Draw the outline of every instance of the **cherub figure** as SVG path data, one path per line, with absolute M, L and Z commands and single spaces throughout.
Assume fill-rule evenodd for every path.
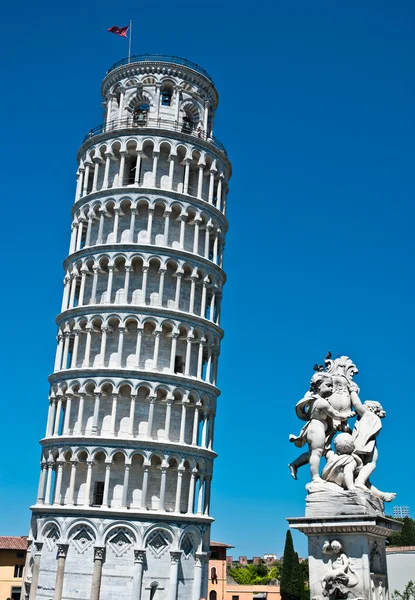
M 322 480 L 334 483 L 345 489 L 352 491 L 356 491 L 355 480 L 359 472 L 363 465 L 362 459 L 355 453 L 355 445 L 352 436 L 347 433 L 340 433 L 334 440 L 334 445 L 337 453 L 330 449 L 326 454 L 327 462 L 322 472 Z
M 297 469 L 309 462 L 312 481 L 322 481 L 320 474 L 320 462 L 323 455 L 328 449 L 334 432 L 333 419 L 344 423 L 355 414 L 349 410 L 342 412 L 333 408 L 328 400 L 333 390 L 333 381 L 331 375 L 324 372 L 318 372 L 312 377 L 309 393 L 296 405 L 296 412 L 300 419 L 307 421 L 298 436 L 290 435 L 289 439 L 298 447 L 302 447 L 308 442 L 309 450 L 301 455 L 289 465 L 292 478 L 297 479 Z
M 395 493 L 382 492 L 373 486 L 369 480 L 377 465 L 378 453 L 376 443 L 376 439 L 382 427 L 381 419 L 385 417 L 386 413 L 380 403 L 375 401 L 369 400 L 362 403 L 359 397 L 359 389 L 357 385 L 352 383 L 350 387 L 350 393 L 352 404 L 358 415 L 358 418 L 355 424 L 353 434 L 353 439 L 355 447 L 355 453 L 361 457 L 363 465 L 356 480 L 356 486 L 364 490 L 369 490 L 374 496 L 378 497 L 387 502 L 393 501 L 396 495 Z

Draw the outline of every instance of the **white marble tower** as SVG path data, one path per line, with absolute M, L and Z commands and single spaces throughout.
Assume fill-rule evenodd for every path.
M 108 71 L 100 89 L 106 110 L 105 124 L 88 132 L 78 153 L 79 166 L 69 254 L 66 260 L 62 309 L 57 318 L 58 332 L 55 367 L 52 375 L 46 435 L 42 441 L 41 472 L 36 504 L 32 507 L 31 544 L 27 564 L 26 596 L 32 600 L 110 600 L 116 598 L 139 600 L 197 600 L 207 595 L 208 557 L 210 530 L 210 491 L 214 458 L 213 437 L 218 391 L 216 381 L 221 338 L 220 313 L 222 290 L 225 279 L 222 264 L 227 221 L 225 216 L 227 185 L 232 170 L 224 148 L 211 131 L 219 97 L 209 75 L 197 65 L 181 58 L 145 55 L 118 62 Z

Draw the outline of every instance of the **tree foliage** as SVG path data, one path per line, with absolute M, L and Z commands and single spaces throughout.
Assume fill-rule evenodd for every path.
M 282 600 L 303 600 L 305 596 L 304 583 L 304 572 L 299 561 L 298 554 L 295 552 L 291 533 L 288 529 L 287 533 L 282 566 L 280 588 L 280 592 Z
M 275 566 L 269 569 L 264 563 L 259 563 L 258 565 L 252 564 L 244 566 L 237 566 L 229 568 L 229 575 L 234 579 L 236 583 L 243 585 L 267 585 L 272 579 L 276 579 L 277 570 Z
M 397 590 L 396 589 L 392 595 L 392 599 L 395 600 L 415 600 L 415 584 L 412 580 L 410 581 L 409 581 L 404 590 L 402 593 Z
M 402 529 L 400 533 L 393 534 L 388 538 L 389 546 L 415 546 L 415 521 L 408 517 L 401 519 L 394 519 L 402 522 Z

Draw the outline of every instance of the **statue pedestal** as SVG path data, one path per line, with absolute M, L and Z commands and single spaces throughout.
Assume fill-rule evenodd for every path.
M 389 600 L 385 543 L 385 539 L 394 532 L 400 531 L 400 523 L 380 515 L 357 514 L 349 515 L 341 514 L 341 507 L 338 506 L 338 516 L 331 516 L 331 510 L 327 516 L 310 516 L 288 519 L 291 528 L 301 531 L 308 536 L 308 545 L 310 581 L 310 600 L 334 600 L 345 598 L 360 600 Z

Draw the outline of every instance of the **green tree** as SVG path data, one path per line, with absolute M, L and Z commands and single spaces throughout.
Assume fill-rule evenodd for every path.
M 405 519 L 394 519 L 402 523 L 402 529 L 400 533 L 396 533 L 391 535 L 388 539 L 389 546 L 410 546 L 415 545 L 415 521 L 408 517 L 403 518 Z
M 409 581 L 405 588 L 405 589 L 402 593 L 397 590 L 396 589 L 392 595 L 392 599 L 395 600 L 415 600 L 415 584 L 412 580 L 410 581 Z
M 229 575 L 234 579 L 236 583 L 243 585 L 264 585 L 268 584 L 272 577 L 270 575 L 267 566 L 263 564 L 253 565 L 255 564 L 250 564 L 244 567 L 238 566 L 229 568 Z
M 280 588 L 280 592 L 282 600 L 303 600 L 305 595 L 304 588 L 304 579 L 303 570 L 299 562 L 298 555 L 295 551 L 291 533 L 288 529 L 286 537 L 281 574 Z

